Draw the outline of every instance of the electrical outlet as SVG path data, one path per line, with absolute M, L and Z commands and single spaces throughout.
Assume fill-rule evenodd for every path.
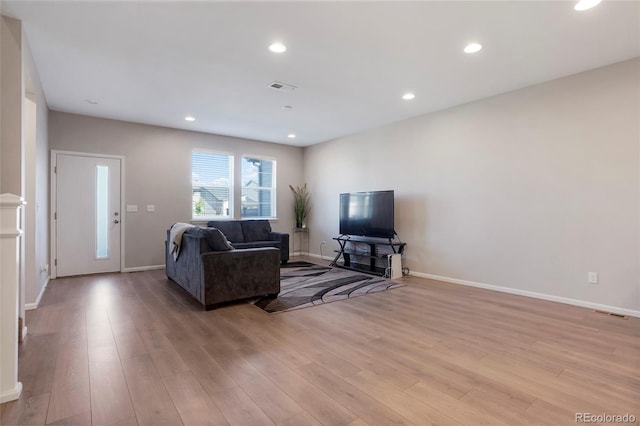
M 588 283 L 595 284 L 599 283 L 598 282 L 598 273 L 596 272 L 589 272 L 588 275 Z
M 136 205 L 127 205 L 126 210 L 127 208 L 127 212 L 137 212 L 138 210 L 138 206 Z
M 148 204 L 147 207 L 147 212 L 155 212 L 155 205 L 151 204 Z

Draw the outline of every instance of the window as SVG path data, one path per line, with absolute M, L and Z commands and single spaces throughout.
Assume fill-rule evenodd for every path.
M 201 151 L 192 151 L 192 220 L 202 220 L 226 218 L 233 218 L 233 156 Z
M 108 203 L 109 189 L 108 185 L 109 177 L 109 166 L 97 165 L 96 168 L 96 259 L 106 259 L 110 256 L 108 252 L 109 246 L 108 236 L 109 222 L 109 207 Z
M 276 214 L 275 202 L 276 162 L 273 160 L 269 160 L 250 157 L 242 157 L 242 189 L 241 198 L 242 218 L 274 218 Z

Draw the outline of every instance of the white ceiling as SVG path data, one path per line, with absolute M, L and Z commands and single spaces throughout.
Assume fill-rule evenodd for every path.
M 2 1 L 2 13 L 22 20 L 50 108 L 55 110 L 273 142 L 304 146 L 571 74 L 640 56 L 640 2 L 605 0 L 593 10 L 574 12 L 572 1 L 345 2 L 272 2 L 44 1 Z M 298 86 L 294 92 L 282 93 L 266 87 L 274 80 Z M 472 40 L 483 44 L 483 50 L 472 56 L 461 51 Z M 283 54 L 274 54 L 266 47 L 276 40 L 285 43 L 289 49 Z M 417 94 L 413 102 L 400 99 L 407 90 Z M 187 113 L 197 117 L 193 124 L 183 120 Z M 291 131 L 299 135 L 294 141 L 286 137 Z M 96 106 L 86 102 L 87 98 L 100 102 Z

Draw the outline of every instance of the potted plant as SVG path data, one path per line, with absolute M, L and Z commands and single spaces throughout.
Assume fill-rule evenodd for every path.
M 294 188 L 292 185 L 288 185 L 292 191 L 294 195 L 294 214 L 296 222 L 296 228 L 302 228 L 305 220 L 310 208 L 310 196 L 307 189 L 307 184 L 305 183 L 302 187 L 298 186 Z

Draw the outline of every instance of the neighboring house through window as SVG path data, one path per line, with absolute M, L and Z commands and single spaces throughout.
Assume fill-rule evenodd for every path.
M 241 165 L 242 169 L 241 218 L 276 218 L 275 194 L 276 170 L 276 160 L 264 159 L 253 157 L 242 157 Z

